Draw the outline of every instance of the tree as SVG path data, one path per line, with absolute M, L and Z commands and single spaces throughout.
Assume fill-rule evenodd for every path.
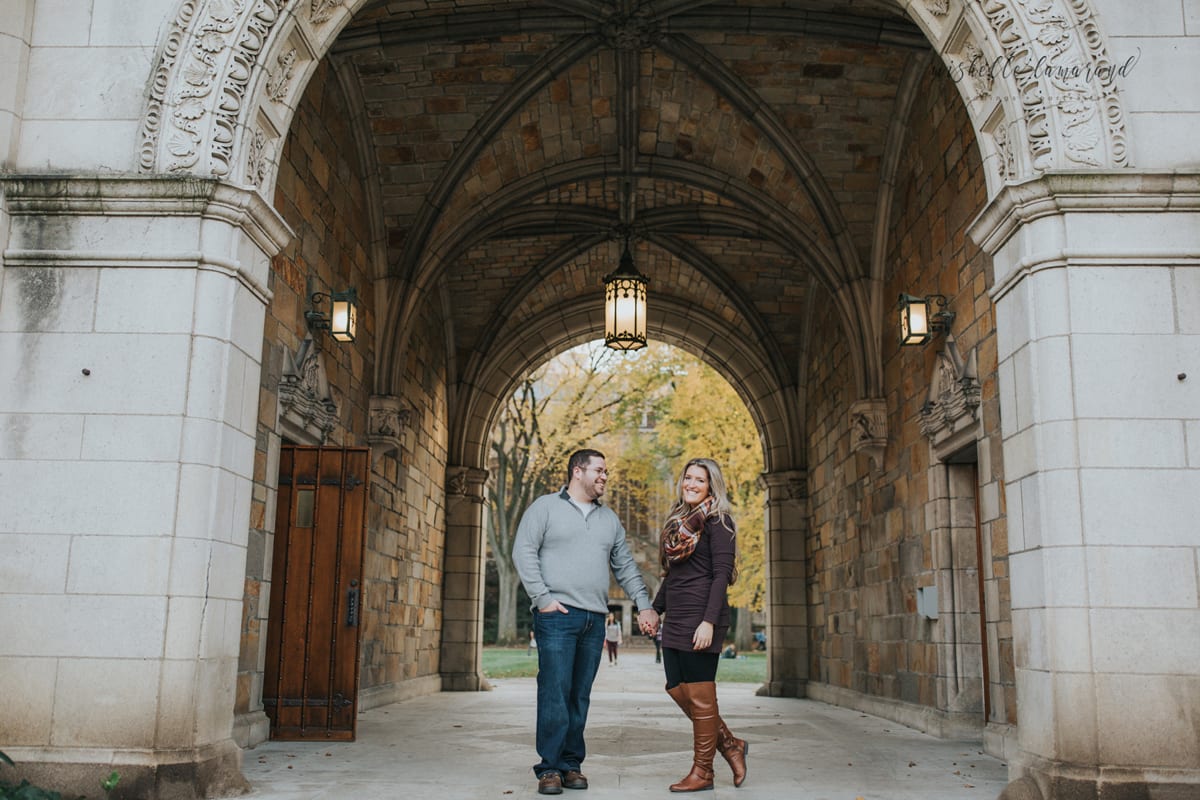
M 519 578 L 512 561 L 512 545 L 522 512 L 534 499 L 563 485 L 568 456 L 579 448 L 601 446 L 625 408 L 638 404 L 646 389 L 638 383 L 619 378 L 612 367 L 614 352 L 594 343 L 562 354 L 525 378 L 506 402 L 493 429 L 490 446 L 487 516 L 488 541 L 498 577 L 497 644 L 517 643 L 516 612 Z

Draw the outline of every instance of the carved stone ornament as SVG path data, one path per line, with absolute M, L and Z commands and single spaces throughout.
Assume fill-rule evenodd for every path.
M 338 409 L 333 397 L 321 357 L 321 353 L 310 335 L 302 342 L 295 356 L 285 351 L 283 369 L 278 392 L 281 420 L 304 431 L 321 443 L 325 442 L 338 423 Z
M 976 412 L 980 404 L 981 390 L 978 374 L 976 350 L 972 349 L 965 361 L 960 357 L 955 343 L 952 339 L 947 341 L 945 350 L 938 353 L 928 394 L 920 412 L 920 427 L 923 434 L 930 438 L 935 446 L 962 430 L 975 425 L 977 420 Z
M 229 177 L 233 167 L 233 150 L 238 123 L 246 108 L 245 93 L 260 64 L 264 46 L 281 17 L 288 0 L 184 0 L 170 29 L 151 87 L 151 96 L 142 128 L 139 167 L 143 172 L 163 171 L 205 174 L 220 178 Z M 166 146 L 160 163 L 159 144 Z
M 608 44 L 617 49 L 633 49 L 640 50 L 652 47 L 660 40 L 662 35 L 658 22 L 636 12 L 630 15 L 616 14 L 609 17 L 602 25 L 601 32 Z
M 399 453 L 403 443 L 404 434 L 412 424 L 413 410 L 398 397 L 387 395 L 372 395 L 369 400 L 369 414 L 367 439 L 372 449 L 380 454 Z
M 1015 155 L 1012 150 L 1006 126 L 1003 122 L 992 133 L 993 142 L 996 148 L 998 158 L 997 167 L 1000 179 L 1003 182 L 1016 177 Z
M 863 399 L 852 404 L 849 411 L 849 423 L 851 435 L 851 447 L 853 452 L 865 452 L 878 470 L 883 467 L 883 459 L 887 443 L 887 426 L 886 403 L 884 399 Z
M 342 5 L 341 0 L 311 0 L 310 9 L 310 18 L 313 23 L 319 25 L 329 20 L 333 15 L 335 9 Z
M 925 0 L 924 4 L 926 8 L 932 15 L 942 17 L 949 15 L 949 0 Z
M 768 501 L 772 503 L 781 502 L 802 503 L 808 499 L 808 491 L 807 472 L 803 470 L 785 470 L 777 472 L 764 473 L 759 476 L 757 482 L 758 486 L 768 493 Z
M 294 66 L 298 56 L 297 50 L 293 47 L 277 58 L 277 69 L 268 79 L 266 87 L 269 99 L 276 103 L 282 103 L 286 98 L 294 72 Z
M 1109 61 L 1100 32 L 1087 0 L 1066 0 L 1068 8 L 1063 9 L 1063 0 L 981 0 L 980 7 L 994 32 L 993 40 L 1003 48 L 1003 69 L 1010 71 L 1017 90 L 1016 100 L 1021 108 L 1032 169 L 1039 172 L 1057 167 L 1127 165 L 1124 117 L 1116 92 L 1117 71 Z
M 271 154 L 267 134 L 259 127 L 254 133 L 249 149 L 247 160 L 246 179 L 251 186 L 262 186 L 265 182 L 269 166 Z
M 465 499 L 477 504 L 483 504 L 485 500 L 484 489 L 488 475 L 487 471 L 463 466 L 448 466 L 446 474 L 446 494 L 449 499 Z

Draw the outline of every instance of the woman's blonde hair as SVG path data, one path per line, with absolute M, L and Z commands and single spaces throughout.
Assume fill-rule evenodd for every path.
M 717 517 L 724 528 L 730 532 L 731 536 L 736 533 L 732 523 L 731 507 L 728 495 L 727 485 L 722 472 L 717 462 L 709 458 L 695 458 L 688 461 L 681 470 L 677 485 L 677 499 L 671 507 L 668 518 L 674 517 L 678 513 L 683 512 L 690 507 L 683 498 L 683 481 L 688 469 L 694 466 L 701 466 L 707 473 L 709 482 L 709 493 L 716 501 L 708 514 L 708 518 Z M 660 560 L 664 576 L 669 568 L 661 537 L 660 540 Z M 735 548 L 735 560 L 729 584 L 736 583 L 739 571 L 737 565 L 738 555 Z
M 677 483 L 677 494 L 675 502 L 670 509 L 669 516 L 688 507 L 683 497 L 683 482 L 688 469 L 694 466 L 700 466 L 706 471 L 709 483 L 709 493 L 716 499 L 711 516 L 723 516 L 731 514 L 731 507 L 728 497 L 727 485 L 722 472 L 717 462 L 709 458 L 693 458 L 686 463 L 680 473 Z

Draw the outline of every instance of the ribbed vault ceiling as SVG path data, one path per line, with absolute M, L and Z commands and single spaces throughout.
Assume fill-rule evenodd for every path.
M 885 145 L 904 68 L 928 49 L 924 37 L 891 2 L 756 2 L 549 0 L 541 3 L 404 0 L 379 0 L 364 7 L 340 36 L 333 54 L 362 89 L 388 245 L 388 269 L 400 287 L 392 322 L 403 329 L 419 305 L 446 297 L 458 380 L 467 378 L 493 346 L 562 306 L 601 296 L 602 277 L 616 265 L 622 236 L 632 234 L 636 264 L 651 280 L 651 318 L 656 296 L 710 316 L 718 328 L 755 343 L 779 388 L 799 385 L 810 294 L 821 285 L 823 302 L 868 273 Z

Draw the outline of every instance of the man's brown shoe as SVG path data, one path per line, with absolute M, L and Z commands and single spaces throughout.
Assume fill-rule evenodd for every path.
M 538 787 L 538 794 L 561 794 L 563 789 L 563 782 L 560 773 L 549 771 L 539 776 Z
M 571 789 L 584 790 L 588 788 L 588 782 L 586 777 L 580 772 L 576 770 L 568 770 L 563 779 L 562 783 L 565 788 Z

